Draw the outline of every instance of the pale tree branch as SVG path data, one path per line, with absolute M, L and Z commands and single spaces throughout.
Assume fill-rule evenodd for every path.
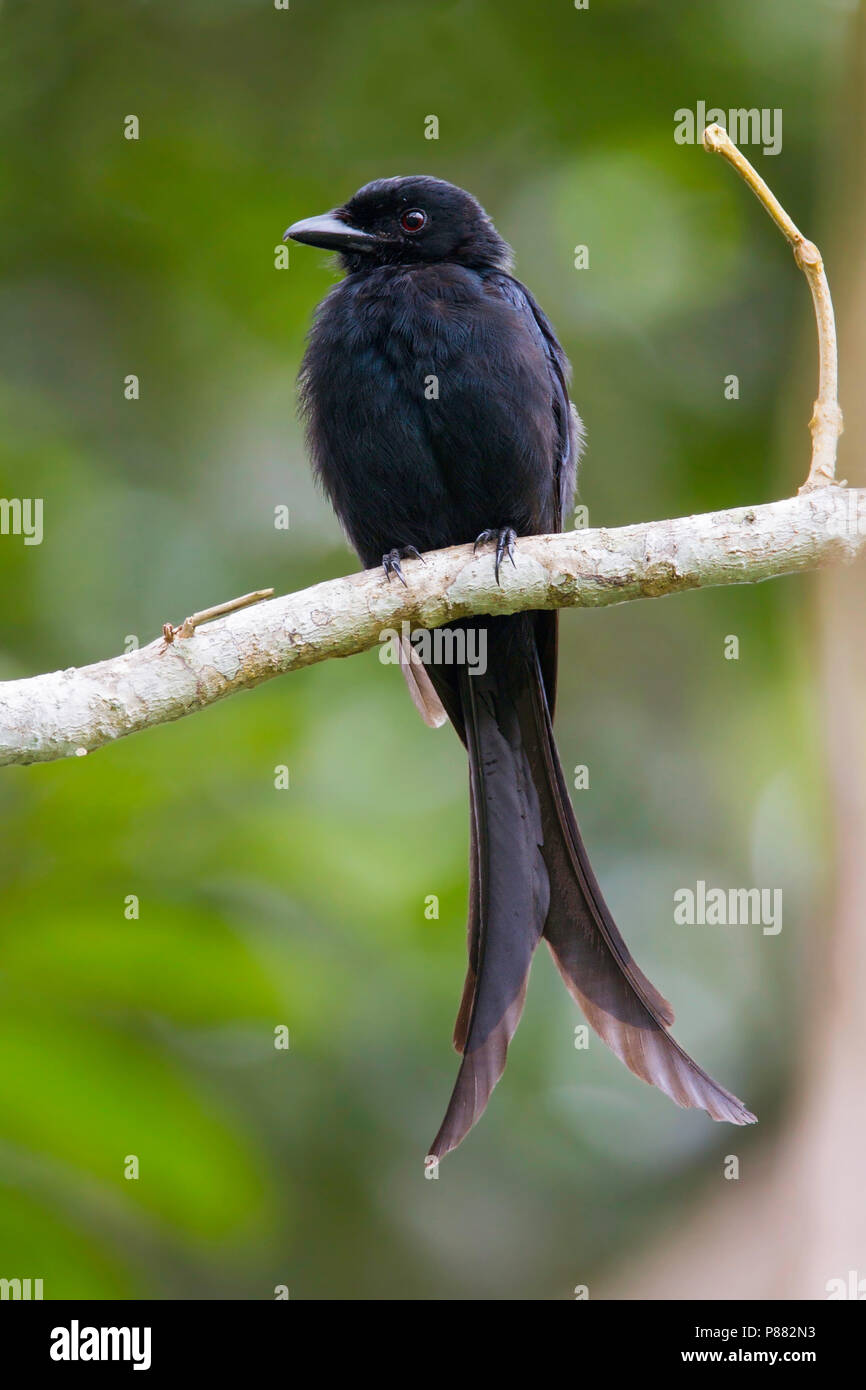
M 407 622 L 412 629 L 441 627 L 466 616 L 569 607 L 595 607 L 716 585 L 747 583 L 854 559 L 866 550 L 866 493 L 835 484 L 835 452 L 842 419 L 836 399 L 836 337 L 830 293 L 818 250 L 800 233 L 758 174 L 719 126 L 704 132 L 704 146 L 723 155 L 741 174 L 789 240 L 811 288 L 817 319 L 820 365 L 819 391 L 811 424 L 813 445 L 810 474 L 797 497 L 759 506 L 634 525 L 613 530 L 597 529 L 519 539 L 515 567 L 506 566 L 497 585 L 491 557 L 462 546 L 428 554 L 424 562 L 406 561 L 407 587 L 386 582 L 380 570 L 329 581 L 293 595 L 261 602 L 269 591 L 260 591 L 193 615 L 178 626 L 165 624 L 162 638 L 141 649 L 83 668 L 56 672 L 0 685 L 0 764 L 27 764 L 87 753 L 128 734 L 174 720 L 277 675 L 333 657 L 348 656 L 372 647 Z
M 492 556 L 463 545 L 403 563 L 408 587 L 386 582 L 380 570 L 324 582 L 304 591 L 238 610 L 166 645 L 162 638 L 139 650 L 100 663 L 0 685 L 0 764 L 45 761 L 97 748 L 118 737 L 183 716 L 282 673 L 370 648 L 406 620 L 415 628 L 434 628 L 471 615 L 574 606 L 600 607 L 642 597 L 658 597 L 696 588 L 755 581 L 853 559 L 866 548 L 866 492 L 832 486 L 772 504 L 629 526 L 522 538 L 517 545 L 514 567 L 503 567 L 500 588 L 494 581 Z

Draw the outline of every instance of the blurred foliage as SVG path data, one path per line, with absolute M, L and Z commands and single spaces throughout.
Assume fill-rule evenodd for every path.
M 274 249 L 290 220 L 330 208 L 371 177 L 423 170 L 463 183 L 480 197 L 515 248 L 518 271 L 553 315 L 574 365 L 574 393 L 590 434 L 580 490 L 594 524 L 612 525 L 792 493 L 805 471 L 813 367 L 808 295 L 775 230 L 727 168 L 673 138 L 674 110 L 708 104 L 783 108 L 783 153 L 756 160 L 798 222 L 818 239 L 851 6 L 824 0 L 738 0 L 724 7 L 655 0 L 537 6 L 512 1 L 294 0 L 286 13 L 261 0 L 6 1 L 0 9 L 0 495 L 45 498 L 45 543 L 0 537 L 0 679 L 101 659 L 206 605 L 270 583 L 287 592 L 355 567 L 328 508 L 309 480 L 292 387 L 311 311 L 335 278 L 327 257 L 293 246 L 289 271 L 275 270 Z M 316 667 L 90 757 L 0 776 L 0 1275 L 43 1278 L 46 1297 L 271 1297 L 281 1283 L 296 1297 L 563 1298 L 681 1218 L 703 1183 L 717 1183 L 732 1136 L 641 1085 L 598 1045 L 574 1051 L 575 1009 L 540 952 L 508 1070 L 483 1122 L 432 1183 L 421 1170 L 457 1068 L 448 1042 L 463 976 L 467 820 L 465 768 L 456 738 L 423 729 L 395 676 L 370 655 Z M 760 1130 L 735 1136 L 740 1155 L 765 1142 L 787 1094 L 805 933 L 810 931 L 825 865 L 808 578 L 563 617 L 559 735 L 565 766 L 589 765 L 590 789 L 573 794 L 598 873 L 638 960 L 677 1005 L 682 1042 L 762 1115 Z M 674 927 L 673 891 L 697 881 L 784 889 L 784 931 Z M 590 245 L 590 270 L 573 269 L 575 244 Z M 140 376 L 141 400 L 123 399 L 127 373 Z M 290 531 L 273 528 L 276 505 L 291 507 Z M 728 633 L 740 636 L 740 660 L 722 659 Z M 740 376 L 740 400 L 724 400 L 723 378 Z M 140 117 L 140 140 L 122 138 L 127 114 Z M 274 790 L 274 767 L 290 767 L 290 790 Z M 440 117 L 439 142 L 423 139 L 429 113 Z M 426 895 L 439 895 L 439 920 L 424 918 Z M 290 1050 L 273 1048 L 278 1025 L 290 1028 Z M 140 1161 L 138 1181 L 123 1177 L 128 1154 Z

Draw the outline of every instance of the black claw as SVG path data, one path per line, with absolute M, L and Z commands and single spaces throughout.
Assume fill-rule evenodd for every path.
M 516 567 L 514 556 L 514 545 L 517 538 L 516 531 L 511 527 L 484 530 L 476 539 L 474 545 L 474 553 L 477 553 L 478 546 L 493 540 L 496 540 L 495 565 L 495 577 L 498 585 L 500 582 L 500 572 L 503 556 L 507 555 L 512 565 Z
M 425 563 L 424 558 L 416 548 L 410 545 L 399 549 L 394 549 L 382 555 L 382 564 L 386 578 L 390 584 L 392 573 L 396 574 L 405 587 L 408 587 L 402 571 L 400 560 L 410 556 Z
M 405 587 L 408 587 L 402 572 L 400 561 L 400 552 L 396 549 L 382 555 L 382 563 L 386 579 L 390 584 L 392 574 L 396 574 Z
M 516 567 L 514 557 L 514 543 L 516 539 L 516 532 L 510 527 L 500 531 L 497 541 L 495 568 L 496 582 L 500 584 L 499 573 L 503 555 L 507 555 L 511 562 L 513 567 Z

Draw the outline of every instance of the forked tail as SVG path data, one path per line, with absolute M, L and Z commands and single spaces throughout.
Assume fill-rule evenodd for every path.
M 680 1106 L 704 1108 L 713 1119 L 748 1125 L 756 1119 L 745 1106 L 694 1062 L 668 1032 L 674 1016 L 668 1003 L 637 967 L 608 910 L 581 839 L 555 743 L 536 644 L 527 622 L 511 619 L 502 642 L 491 627 L 487 672 L 475 676 L 461 668 L 450 704 L 458 694 L 470 770 L 471 830 L 469 965 L 453 1041 L 463 1058 L 445 1118 L 429 1153 L 440 1157 L 457 1146 L 480 1117 L 505 1066 L 507 1049 L 521 1015 L 533 952 L 543 934 L 565 983 L 594 1030 L 635 1074 L 664 1091 Z

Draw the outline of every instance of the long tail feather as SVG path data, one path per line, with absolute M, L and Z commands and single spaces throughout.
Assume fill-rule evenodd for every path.
M 469 969 L 454 1040 L 464 1055 L 446 1115 L 429 1153 L 440 1157 L 457 1146 L 480 1117 L 505 1066 L 507 1049 L 522 1012 L 532 955 L 540 938 L 548 906 L 548 878 L 540 852 L 540 815 L 537 793 L 524 749 L 518 711 L 506 687 L 493 676 L 474 677 L 461 671 L 460 684 L 471 781 L 473 863 Z
M 445 1117 L 429 1153 L 440 1157 L 456 1147 L 479 1119 L 505 1066 L 507 1050 L 521 1016 L 533 952 L 543 935 L 569 991 L 598 1035 L 638 1077 L 662 1090 L 680 1106 L 703 1108 L 715 1119 L 746 1125 L 756 1119 L 743 1104 L 695 1063 L 667 1031 L 673 1020 L 672 1008 L 636 965 L 609 912 L 583 846 L 556 748 L 538 649 L 527 618 L 498 619 L 489 624 L 488 672 L 470 677 L 464 669 L 446 684 L 435 670 L 432 677 L 467 748 L 470 770 L 471 836 L 468 970 L 453 1040 L 463 1059 Z
M 662 1090 L 680 1106 L 703 1108 L 715 1119 L 743 1125 L 755 1122 L 755 1117 L 736 1096 L 714 1081 L 682 1048 L 667 1031 L 674 1019 L 671 1007 L 638 968 L 612 918 L 591 867 L 577 825 L 555 744 L 541 677 L 537 671 L 533 691 L 538 738 L 530 756 L 540 786 L 545 860 L 550 877 L 550 909 L 543 933 L 564 982 L 596 1032 L 637 1076 Z

